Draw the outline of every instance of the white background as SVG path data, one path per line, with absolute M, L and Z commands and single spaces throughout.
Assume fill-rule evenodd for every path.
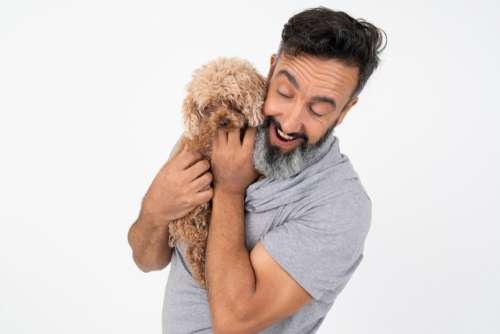
M 326 2 L 286 1 L 169 2 L 165 1 L 40 1 L 0 0 L 0 333 L 160 333 L 162 297 L 169 269 L 145 274 L 134 266 L 126 234 L 138 213 L 141 198 L 182 130 L 180 107 L 192 71 L 215 56 L 239 56 L 249 60 L 266 75 L 270 56 L 277 49 L 283 24 L 290 16 L 303 9 L 322 4 L 366 19 L 386 30 L 389 42 L 381 63 L 354 108 L 337 131 L 343 153 L 350 158 L 373 201 L 373 218 L 365 249 L 365 259 L 330 311 L 318 333 L 499 333 L 500 287 L 500 216 L 499 209 L 500 169 L 498 88 L 500 49 L 499 5 L 492 1 L 334 1 Z

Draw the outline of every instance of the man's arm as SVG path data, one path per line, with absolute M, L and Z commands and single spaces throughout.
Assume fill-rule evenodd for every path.
M 245 237 L 243 203 L 243 194 L 229 194 L 215 188 L 214 197 L 212 203 L 212 212 L 207 243 L 206 272 L 208 291 L 208 296 L 213 322 L 213 326 L 216 333 L 223 332 L 223 328 L 233 328 L 233 323 L 239 316 L 239 306 L 249 300 L 255 291 L 255 274 L 250 260 L 250 256 L 245 246 Z
M 129 230 L 128 235 L 128 241 L 133 251 L 133 259 L 136 264 L 143 272 L 147 272 L 155 270 L 160 270 L 166 267 L 170 262 L 172 249 L 168 244 L 169 233 L 167 224 L 155 224 L 153 217 L 143 217 L 140 215 L 139 217 Z
M 172 250 L 168 244 L 169 235 L 168 230 L 168 222 L 184 216 L 198 206 L 209 201 L 212 197 L 212 189 L 210 185 L 212 181 L 212 176 L 209 170 L 211 164 L 206 160 L 201 160 L 202 156 L 197 152 L 191 152 L 181 146 L 182 141 L 179 139 L 167 161 L 157 174 L 143 199 L 139 216 L 137 220 L 130 228 L 128 234 L 128 241 L 133 251 L 133 260 L 142 271 L 161 270 L 169 264 Z
M 225 193 L 216 189 L 214 193 L 212 215 L 208 240 L 206 269 L 207 273 L 208 297 L 211 310 L 214 333 L 255 333 L 297 312 L 300 308 L 311 300 L 311 296 L 276 263 L 259 242 L 249 254 L 245 246 L 244 203 L 243 196 Z
M 243 146 L 239 146 L 239 130 L 234 130 L 227 135 L 219 133 L 213 144 L 212 162 L 215 184 L 211 218 L 207 243 L 206 273 L 208 290 L 208 296 L 214 333 L 254 333 L 294 313 L 311 300 L 311 296 L 275 262 L 259 242 L 249 253 L 245 246 L 244 195 L 246 187 L 256 178 L 251 159 L 255 130 L 248 129 L 245 135 Z

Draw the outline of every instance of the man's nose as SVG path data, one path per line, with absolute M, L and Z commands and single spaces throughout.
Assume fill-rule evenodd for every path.
M 281 130 L 287 133 L 302 133 L 302 124 L 303 110 L 303 106 L 298 105 L 283 112 L 281 120 L 280 119 Z

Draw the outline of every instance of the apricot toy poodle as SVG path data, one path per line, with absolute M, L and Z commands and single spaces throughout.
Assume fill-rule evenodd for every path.
M 265 78 L 257 72 L 249 62 L 244 59 L 219 57 L 194 71 L 192 79 L 187 86 L 187 95 L 183 102 L 182 108 L 185 130 L 175 153 L 179 152 L 181 148 L 187 145 L 190 151 L 198 151 L 206 159 L 210 160 L 212 139 L 219 128 L 238 128 L 255 127 L 263 123 L 262 107 L 265 99 L 266 87 Z M 206 289 L 205 270 L 205 251 L 212 205 L 210 201 L 199 206 L 183 217 L 169 222 L 169 244 L 172 248 L 179 240 L 187 243 L 186 254 L 193 278 L 202 288 Z

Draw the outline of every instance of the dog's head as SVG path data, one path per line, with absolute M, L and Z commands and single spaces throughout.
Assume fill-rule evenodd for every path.
M 204 65 L 193 73 L 193 78 L 186 88 L 188 93 L 183 103 L 183 114 L 187 137 L 192 138 L 196 136 L 212 136 L 218 128 L 237 128 L 254 127 L 262 123 L 263 119 L 262 111 L 266 90 L 265 78 L 259 74 L 249 62 L 238 58 L 226 58 L 220 57 Z

